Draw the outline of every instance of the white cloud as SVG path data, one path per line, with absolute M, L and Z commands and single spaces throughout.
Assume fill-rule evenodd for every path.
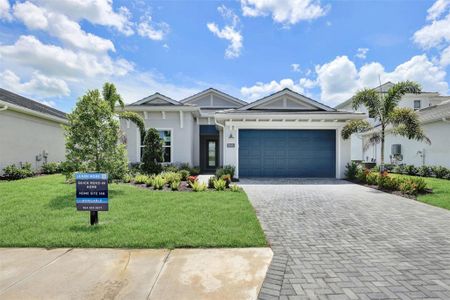
M 319 1 L 311 0 L 241 0 L 241 6 L 244 16 L 254 17 L 271 15 L 274 21 L 286 25 L 292 25 L 301 21 L 312 20 L 325 15 L 329 8 L 325 6 L 321 6 Z
M 250 101 L 253 101 L 275 92 L 279 91 L 285 88 L 288 88 L 292 90 L 302 94 L 306 93 L 306 89 L 312 88 L 316 85 L 314 81 L 306 78 L 302 78 L 297 82 L 289 78 L 283 79 L 278 82 L 274 80 L 270 82 L 266 83 L 258 82 L 254 85 L 249 87 L 242 87 L 240 91 L 244 98 Z
M 396 82 L 410 80 L 420 83 L 425 91 L 436 91 L 446 94 L 448 91 L 448 84 L 446 81 L 446 71 L 440 66 L 435 64 L 424 54 L 412 57 L 411 59 L 399 65 L 392 72 L 386 72 L 384 67 L 379 62 L 374 62 L 364 65 L 358 70 L 353 62 L 346 56 L 338 56 L 331 62 L 321 65 L 316 66 L 317 80 L 318 85 L 321 91 L 321 101 L 329 104 L 334 105 L 349 98 L 359 89 L 366 87 L 374 87 L 381 83 L 388 81 Z
M 133 69 L 132 64 L 127 61 L 122 59 L 114 60 L 107 55 L 96 55 L 85 52 L 78 52 L 53 45 L 48 44 L 44 44 L 33 36 L 22 36 L 12 45 L 0 45 L 0 56 L 10 63 L 14 63 L 24 67 L 32 68 L 47 76 L 60 76 L 64 78 L 71 78 L 90 77 L 102 75 L 110 75 L 115 74 L 121 76 L 126 74 Z
M 291 64 L 291 70 L 294 72 L 299 72 L 301 71 L 300 66 L 300 64 L 294 63 L 295 64 Z
M 367 48 L 359 48 L 358 47 L 356 56 L 361 59 L 366 59 L 367 53 L 370 50 Z
M 46 0 L 32 0 L 36 3 L 55 12 L 58 12 L 67 16 L 76 21 L 82 20 L 86 20 L 93 24 L 95 24 L 112 27 L 126 35 L 130 35 L 134 33 L 130 19 L 131 17 L 129 10 L 125 7 L 120 7 L 117 12 L 113 8 L 113 0 L 66 0 L 62 1 Z
M 208 23 L 207 26 L 208 29 L 219 38 L 224 39 L 231 42 L 225 51 L 225 58 L 236 58 L 240 56 L 243 45 L 243 37 L 240 31 L 239 26 L 240 21 L 238 16 L 231 10 L 223 5 L 217 8 L 222 17 L 230 23 L 226 25 L 221 29 L 219 29 L 218 25 L 214 23 Z
M 450 5 L 450 0 L 437 0 L 428 10 L 427 20 L 434 20 L 441 16 L 446 10 Z
M 428 50 L 435 47 L 441 56 L 440 61 L 441 65 L 445 67 L 450 64 L 450 10 L 449 12 L 450 4 L 450 0 L 437 0 L 428 11 L 427 20 L 432 21 L 414 33 L 413 37 L 413 41 L 423 49 Z
M 51 35 L 61 40 L 65 45 L 91 52 L 96 52 L 115 51 L 114 45 L 111 41 L 83 31 L 78 23 L 71 20 L 62 14 L 53 12 L 41 7 L 39 7 L 32 3 L 27 1 L 28 2 L 18 3 L 13 7 L 14 15 L 17 19 L 21 20 L 29 29 L 36 30 L 42 30 L 46 31 Z
M 0 72 L 1 86 L 12 91 L 29 95 L 35 95 L 43 97 L 60 96 L 68 96 L 70 93 L 70 89 L 65 81 L 57 78 L 51 78 L 37 72 L 34 72 L 30 80 L 25 82 L 21 81 L 20 77 L 10 70 L 5 70 L 4 72 Z
M 5 20 L 11 20 L 12 16 L 11 18 L 10 9 L 10 5 L 8 0 L 0 0 L 0 20 L 4 19 Z
M 138 25 L 137 31 L 140 36 L 146 37 L 152 40 L 160 41 L 161 40 L 169 33 L 170 29 L 169 25 L 167 23 L 163 22 L 158 23 L 152 22 L 152 20 L 151 16 L 145 16 Z

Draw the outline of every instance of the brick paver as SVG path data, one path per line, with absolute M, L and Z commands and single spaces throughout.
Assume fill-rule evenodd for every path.
M 259 299 L 450 299 L 450 211 L 428 205 L 412 200 L 341 181 L 311 181 L 291 180 L 259 181 L 242 180 L 242 184 L 256 210 L 257 214 L 274 252 L 274 257 L 259 295 Z

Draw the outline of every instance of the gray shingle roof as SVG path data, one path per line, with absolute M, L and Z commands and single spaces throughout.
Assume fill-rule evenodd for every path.
M 19 95 L 4 89 L 0 88 L 0 100 L 19 106 L 38 112 L 61 118 L 66 120 L 66 113 L 50 107 L 41 103 Z

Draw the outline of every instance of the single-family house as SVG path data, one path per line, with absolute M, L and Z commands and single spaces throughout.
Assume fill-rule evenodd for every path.
M 385 143 L 385 163 L 400 164 L 405 164 L 418 166 L 425 165 L 438 165 L 450 167 L 450 96 L 443 96 L 436 92 L 428 92 L 424 91 L 419 94 L 405 94 L 399 102 L 399 107 L 408 107 L 416 111 L 425 134 L 431 140 L 431 144 L 420 142 L 402 137 L 389 134 L 389 129 L 388 127 Z M 360 160 L 368 162 L 380 162 L 381 156 L 381 144 L 371 145 L 367 143 L 367 135 L 361 134 L 354 134 L 351 138 L 351 156 L 352 160 Z M 345 110 L 351 112 L 355 111 L 352 107 L 352 97 L 346 101 L 336 106 L 336 109 Z M 389 88 L 393 86 L 393 82 L 387 82 L 373 89 L 381 93 L 386 93 Z M 362 107 L 356 111 L 367 113 L 366 107 Z M 368 116 L 368 120 L 373 124 L 375 124 L 373 119 Z
M 221 165 L 232 165 L 236 167 L 236 177 L 317 177 L 340 178 L 344 176 L 345 166 L 350 160 L 350 141 L 341 139 L 341 130 L 348 120 L 366 118 L 364 113 L 342 111 L 332 108 L 291 90 L 285 89 L 251 103 L 240 100 L 216 89 L 211 88 L 179 101 L 157 93 L 126 106 L 124 110 L 136 112 L 143 116 L 146 128 L 156 128 L 164 142 L 164 163 L 187 163 L 194 166 L 200 166 L 202 172 L 212 172 Z M 121 127 L 124 133 L 130 162 L 140 162 L 142 151 L 142 143 L 138 129 L 131 121 L 121 120 Z
M 67 123 L 66 114 L 58 110 L 14 93 L 0 88 L 0 174 L 6 165 L 16 164 L 18 167 L 22 163 L 30 162 L 34 169 L 38 169 L 46 162 L 56 162 L 65 160 L 65 146 L 64 133 L 62 125 Z

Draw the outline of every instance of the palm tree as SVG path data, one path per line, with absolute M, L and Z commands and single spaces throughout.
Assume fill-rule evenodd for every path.
M 116 112 L 115 109 L 118 104 L 124 110 L 125 105 L 123 100 L 113 83 L 106 82 L 103 87 L 102 95 L 104 100 L 108 102 L 111 109 L 119 118 L 125 119 L 130 121 L 134 123 L 139 128 L 141 136 L 142 141 L 145 134 L 145 127 L 143 118 L 137 113 L 124 111 L 120 112 Z
M 404 81 L 396 84 L 387 90 L 386 95 L 373 89 L 366 88 L 358 91 L 353 98 L 352 105 L 353 109 L 357 110 L 360 106 L 364 106 L 368 109 L 369 116 L 375 119 L 374 126 L 365 120 L 355 120 L 351 121 L 345 125 L 341 133 L 343 139 L 348 139 L 354 133 L 368 133 L 368 141 L 365 146 L 374 145 L 381 142 L 381 154 L 380 171 L 384 172 L 384 159 L 385 137 L 387 128 L 391 134 L 401 136 L 419 141 L 424 141 L 431 145 L 431 141 L 425 135 L 422 129 L 417 115 L 414 110 L 407 108 L 399 108 L 398 104 L 404 94 L 409 93 L 413 93 L 417 94 L 421 92 L 420 84 L 410 81 Z

